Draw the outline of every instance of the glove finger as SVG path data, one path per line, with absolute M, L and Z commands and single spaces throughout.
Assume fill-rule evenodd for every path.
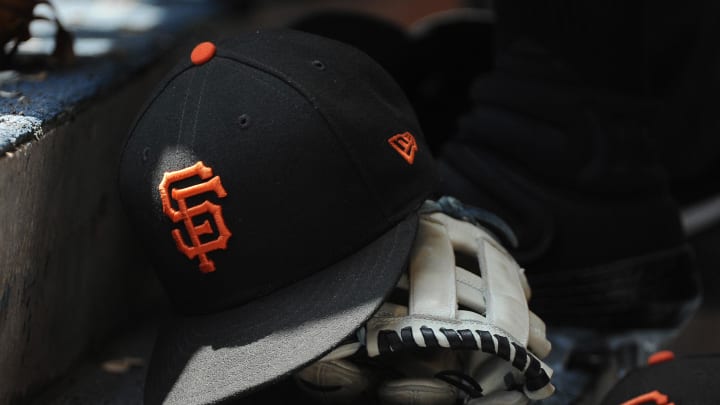
M 516 391 L 499 391 L 477 398 L 470 400 L 466 405 L 526 405 L 530 403 L 530 399 L 521 393 Z
M 437 379 L 425 378 L 408 378 L 396 380 L 387 381 L 380 385 L 378 389 L 378 394 L 381 404 L 386 405 L 451 405 L 455 404 L 457 396 L 457 388 L 451 385 Z
M 484 395 L 498 391 L 504 391 L 513 387 L 516 383 L 517 378 L 514 374 L 521 374 L 515 370 L 510 363 L 503 359 L 493 355 L 485 359 L 481 364 L 477 364 L 471 375 L 478 383 L 482 389 Z
M 398 353 L 390 359 L 387 365 L 405 376 L 411 376 L 419 378 L 431 378 L 438 372 L 444 370 L 456 370 L 461 368 L 460 359 L 457 352 L 450 350 L 429 350 L 431 351 Z
M 543 359 L 549 354 L 552 348 L 552 343 L 546 338 L 546 325 L 537 315 L 530 311 L 529 314 L 529 330 L 528 347 L 538 358 Z
M 519 268 L 519 272 L 518 272 L 521 283 L 526 300 L 530 300 L 532 296 L 531 288 L 528 281 L 524 268 Z
M 360 368 L 351 362 L 343 360 L 317 362 L 301 370 L 294 375 L 297 385 L 312 397 L 323 403 L 349 403 L 357 400 L 364 393 L 370 391 L 371 381 L 370 373 Z

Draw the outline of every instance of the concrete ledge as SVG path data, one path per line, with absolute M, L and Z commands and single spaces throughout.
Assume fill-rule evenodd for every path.
M 211 9 L 201 2 L 181 3 L 183 12 L 178 15 L 166 12 L 152 29 L 143 32 L 109 31 L 103 35 L 116 40 L 100 56 L 81 55 L 77 65 L 68 69 L 28 74 L 5 72 L 0 73 L 0 89 L 6 93 L 0 99 L 0 276 L 0 404 L 21 403 L 64 374 L 86 354 L 106 340 L 113 332 L 155 313 L 167 310 L 167 304 L 152 271 L 135 243 L 120 206 L 116 189 L 117 168 L 122 144 L 131 124 L 147 95 L 177 58 L 171 47 L 181 38 L 188 38 L 188 27 L 210 15 Z M 91 32 L 68 24 L 81 40 Z M 73 1 L 67 4 L 93 6 L 91 2 Z
M 41 134 L 40 127 L 46 131 L 63 122 L 84 103 L 110 91 L 133 76 L 141 69 L 157 59 L 175 42 L 176 36 L 190 25 L 220 12 L 218 6 L 210 2 L 94 2 L 86 0 L 74 0 L 57 3 L 57 14 L 76 38 L 74 46 L 78 61 L 69 68 L 46 70 L 43 55 L 50 54 L 54 46 L 54 24 L 37 20 L 31 27 L 34 37 L 20 45 L 17 63 L 31 72 L 22 74 L 14 71 L 0 72 L 0 131 L 0 154 L 12 151 L 25 143 L 38 138 Z M 36 14 L 47 15 L 49 11 L 41 7 L 36 8 Z M 30 129 L 24 122 L 34 122 Z
M 141 326 L 136 329 L 113 340 L 99 353 L 88 358 L 84 363 L 73 368 L 72 372 L 48 390 L 28 403 L 34 405 L 93 405 L 97 404 L 112 405 L 142 404 L 143 396 L 144 382 L 157 329 L 157 325 L 153 323 Z
M 147 306 L 147 286 L 155 283 L 152 273 L 133 242 L 134 237 L 126 226 L 116 191 L 116 169 L 123 139 L 149 87 L 158 79 L 158 71 L 121 89 L 113 96 L 97 102 L 69 121 L 44 133 L 40 141 L 26 144 L 0 160 L 0 223 L 2 227 L 0 234 L 0 365 L 0 404 L 22 395 L 62 374 L 93 343 L 136 314 L 132 309 Z

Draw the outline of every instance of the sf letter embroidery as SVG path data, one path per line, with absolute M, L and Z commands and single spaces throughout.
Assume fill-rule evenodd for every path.
M 208 273 L 215 271 L 215 263 L 207 257 L 208 253 L 215 250 L 227 248 L 227 242 L 231 234 L 224 221 L 221 207 L 206 200 L 200 204 L 188 207 L 186 199 L 204 193 L 213 192 L 220 198 L 224 198 L 227 194 L 221 183 L 220 176 L 213 177 L 212 169 L 204 165 L 201 160 L 194 165 L 177 171 L 165 173 L 159 187 L 160 196 L 164 213 L 175 223 L 182 221 L 189 236 L 190 244 L 186 244 L 179 229 L 172 230 L 171 234 L 176 243 L 178 250 L 191 259 L 198 257 L 200 261 L 199 266 L 201 272 Z M 214 233 L 212 227 L 208 220 L 203 221 L 200 225 L 195 225 L 193 218 L 204 213 L 210 214 L 215 224 L 218 235 L 216 239 L 205 242 L 200 242 L 200 236 Z M 198 176 L 203 182 L 187 187 L 174 189 L 169 193 L 170 187 L 173 183 L 194 177 Z M 170 198 L 176 202 L 178 209 L 173 208 Z

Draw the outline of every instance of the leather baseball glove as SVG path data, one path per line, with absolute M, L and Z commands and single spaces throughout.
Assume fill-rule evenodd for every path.
M 352 338 L 320 360 L 297 373 L 294 378 L 303 390 L 322 403 L 366 403 L 431 405 L 450 404 L 488 405 L 493 404 L 524 404 L 549 397 L 555 391 L 551 382 L 552 370 L 541 361 L 551 350 L 543 321 L 528 309 L 530 290 L 523 271 L 488 229 L 501 232 L 504 228 L 492 214 L 477 215 L 478 209 L 467 210 L 454 199 L 445 197 L 436 202 L 428 202 L 422 207 L 418 233 L 407 270 L 398 283 L 394 292 L 375 315 Z M 480 225 L 476 218 L 481 218 L 487 226 Z

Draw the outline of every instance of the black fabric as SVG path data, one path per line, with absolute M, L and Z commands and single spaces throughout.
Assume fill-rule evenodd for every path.
M 250 33 L 216 43 L 217 51 L 204 63 L 181 62 L 155 92 L 133 127 L 123 153 L 120 171 L 120 186 L 123 203 L 180 317 L 167 328 L 157 343 L 147 387 L 148 403 L 160 403 L 167 394 L 169 403 L 206 403 L 236 396 L 291 371 L 323 354 L 360 326 L 371 315 L 402 273 L 416 229 L 414 213 L 433 187 L 435 177 L 434 164 L 417 120 L 403 93 L 384 70 L 363 53 L 339 42 L 300 32 L 286 30 Z M 394 135 L 410 133 L 416 142 L 411 159 L 388 142 Z M 180 251 L 183 244 L 193 247 L 218 240 L 227 245 L 206 252 L 206 258 L 189 249 L 187 255 Z M 171 220 L 172 211 L 181 211 L 181 193 L 191 194 L 184 204 L 201 213 L 181 220 Z M 166 179 L 196 165 L 204 165 L 204 170 L 179 181 Z M 201 193 L 188 191 L 214 183 L 215 189 Z M 243 367 L 258 361 L 268 365 L 264 370 Z
M 720 106 L 716 95 L 720 89 L 720 54 L 718 50 L 720 3 L 710 0 L 687 2 L 680 5 L 672 0 L 583 2 L 568 0 L 506 0 L 493 4 L 499 17 L 496 27 L 498 52 L 502 53 L 530 41 L 552 56 L 554 66 L 564 65 L 571 76 L 593 91 L 611 91 L 630 98 L 640 97 L 652 101 L 652 113 L 647 122 L 647 134 L 656 141 L 659 159 L 670 175 L 675 195 L 688 202 L 720 191 L 720 139 L 717 135 L 720 125 L 716 112 Z M 517 65 L 514 69 L 527 76 L 537 75 L 535 65 Z M 540 70 L 547 71 L 548 63 Z
M 668 194 L 608 195 L 574 192 L 532 181 L 532 177 L 519 175 L 477 149 L 459 148 L 452 149 L 453 158 L 441 161 L 439 166 L 444 192 L 497 213 L 510 224 L 520 240 L 519 249 L 509 249 L 527 271 L 527 276 L 533 288 L 532 307 L 545 321 L 555 324 L 598 328 L 653 327 L 678 325 L 697 304 L 699 293 L 699 282 L 691 251 L 685 246 L 674 203 Z
M 660 191 L 667 187 L 665 169 L 658 163 L 654 144 L 648 133 L 648 120 L 655 108 L 653 101 L 642 97 L 632 97 L 607 90 L 590 88 L 574 77 L 573 72 L 556 63 L 544 50 L 521 44 L 499 57 L 498 66 L 494 73 L 477 81 L 472 88 L 474 108 L 460 119 L 458 133 L 450 140 L 482 148 L 512 165 L 517 165 L 546 182 L 587 191 L 606 192 L 626 192 L 640 190 Z
M 575 69 L 582 79 L 593 87 L 618 89 L 624 92 L 642 94 L 666 92 L 682 73 L 692 51 L 697 25 L 702 19 L 702 9 L 707 11 L 711 1 L 698 1 L 678 7 L 677 3 L 668 0 L 644 1 L 629 1 L 613 0 L 602 2 L 579 2 L 571 0 L 506 0 L 494 4 L 498 17 L 498 44 L 501 51 L 516 42 L 530 38 Z
M 512 252 L 521 264 L 531 265 L 530 271 L 539 271 L 586 267 L 625 257 L 679 246 L 684 240 L 676 204 L 667 191 L 645 192 L 638 190 L 610 193 L 550 185 L 537 179 L 536 174 L 517 166 L 513 167 L 488 153 L 481 147 L 452 143 L 446 146 L 444 158 L 439 168 L 443 193 L 456 196 L 462 201 L 492 211 L 505 220 L 518 236 L 519 247 Z
M 510 248 L 512 255 L 525 267 L 534 292 L 531 304 L 537 313 L 553 324 L 595 327 L 658 326 L 675 324 L 686 314 L 685 305 L 693 302 L 699 293 L 690 254 L 683 248 L 685 239 L 677 205 L 669 190 L 667 176 L 655 153 L 653 140 L 647 135 L 649 117 L 654 108 L 651 100 L 585 87 L 570 67 L 558 62 L 545 50 L 520 42 L 500 55 L 496 72 L 477 81 L 473 89 L 476 106 L 460 120 L 459 131 L 443 147 L 439 169 L 441 192 L 494 213 L 508 223 L 517 236 L 519 246 Z M 674 314 L 664 310 L 673 307 Z
M 474 108 L 460 120 L 459 130 L 446 144 L 442 153 L 441 192 L 458 197 L 463 202 L 489 210 L 508 222 L 518 238 L 520 246 L 512 252 L 522 264 L 531 265 L 530 271 L 537 270 L 582 267 L 675 246 L 684 241 L 677 205 L 669 193 L 667 177 L 655 154 L 654 144 L 647 134 L 648 118 L 654 110 L 654 103 L 646 98 L 586 86 L 573 70 L 541 47 L 520 40 L 504 48 L 494 73 L 478 80 L 473 87 Z
M 697 303 L 699 289 L 691 255 L 685 247 L 676 198 L 685 203 L 716 195 L 720 188 L 720 147 L 718 107 L 720 53 L 718 49 L 720 2 L 705 0 L 679 5 L 671 1 L 635 1 L 579 2 L 571 0 L 504 0 L 493 4 L 497 13 L 495 66 L 491 74 L 480 75 L 471 90 L 475 105 L 460 121 L 458 130 L 443 150 L 441 167 L 442 191 L 500 215 L 516 232 L 521 246 L 512 252 L 525 267 L 534 292 L 531 306 L 549 323 L 598 328 L 667 327 L 677 326 Z
M 682 357 L 665 362 L 636 369 L 629 373 L 613 387 L 603 400 L 601 405 L 614 405 L 623 403 L 643 394 L 654 391 L 668 396 L 668 403 L 687 405 L 703 405 L 720 403 L 720 387 L 718 383 L 720 379 L 720 354 L 708 354 Z

